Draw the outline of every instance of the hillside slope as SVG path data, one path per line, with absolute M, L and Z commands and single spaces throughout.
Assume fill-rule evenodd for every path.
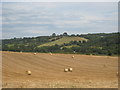
M 65 43 L 70 43 L 70 41 L 85 41 L 89 40 L 84 38 L 78 37 L 62 37 L 62 38 L 55 41 L 50 42 L 43 44 L 37 47 L 48 46 L 52 46 L 56 44 L 59 45 L 61 45 Z
M 42 36 L 36 37 L 20 38 L 8 39 L 2 40 L 2 50 L 5 51 L 26 52 L 37 52 L 50 53 L 48 52 L 57 53 L 74 53 L 74 52 L 78 54 L 84 54 L 91 55 L 89 54 L 96 55 L 102 55 L 115 56 L 120 55 L 120 49 L 118 47 L 120 44 L 120 33 L 98 33 L 96 34 L 87 34 L 75 35 L 71 35 L 63 36 L 65 35 L 49 36 Z M 82 40 L 84 41 L 81 41 Z
M 117 78 L 116 73 L 118 69 L 118 59 L 117 57 L 99 56 L 79 55 L 73 55 L 76 57 L 72 58 L 73 54 L 57 54 L 49 55 L 51 54 L 37 53 L 35 56 L 33 53 L 29 53 L 9 52 L 3 52 L 2 57 L 3 58 L 2 65 L 3 75 L 2 73 L 3 83 L 3 87 L 12 88 L 54 88 L 52 87 L 61 88 L 90 88 L 88 87 L 95 88 L 117 88 Z M 64 72 L 64 68 L 68 68 L 71 67 L 73 68 L 73 72 Z M 26 74 L 25 70 L 29 70 L 33 73 L 30 76 Z

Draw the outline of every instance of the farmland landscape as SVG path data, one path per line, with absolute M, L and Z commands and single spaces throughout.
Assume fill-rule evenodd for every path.
M 35 56 L 34 53 L 27 53 L 13 52 L 3 51 L 3 56 L 2 54 L 3 62 L 3 78 L 3 88 L 109 88 L 107 87 L 113 88 L 117 88 L 118 86 L 118 78 L 116 74 L 116 73 L 118 69 L 118 59 L 117 57 L 103 56 L 92 56 L 88 55 L 60 54 L 55 54 L 37 53 Z M 64 72 L 64 68 L 69 68 L 72 67 L 74 71 L 70 72 Z M 27 75 L 25 71 L 27 70 L 29 70 L 32 72 L 31 75 Z M 74 58 L 71 57 L 74 55 Z
M 120 42 L 120 33 L 118 30 L 118 2 L 111 3 L 113 2 L 51 2 L 25 2 L 27 3 L 21 2 L 22 3 L 16 2 L 4 2 L 2 6 L 2 24 L 1 22 L 2 28 L 2 37 L 0 40 L 0 53 L 2 53 L 2 87 L 5 88 L 118 88 L 118 80 L 119 76 L 118 65 L 118 58 L 120 55 L 120 48 L 119 50 Z

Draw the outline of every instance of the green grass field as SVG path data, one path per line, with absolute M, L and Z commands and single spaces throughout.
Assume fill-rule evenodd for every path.
M 78 47 L 80 46 L 77 45 L 71 45 L 67 46 L 63 46 L 66 48 Z
M 87 41 L 87 39 L 79 37 L 64 37 L 55 41 L 50 42 L 37 46 L 39 47 L 48 46 L 52 46 L 56 44 L 61 45 L 65 43 L 69 43 L 71 41 L 83 41 L 81 40 Z

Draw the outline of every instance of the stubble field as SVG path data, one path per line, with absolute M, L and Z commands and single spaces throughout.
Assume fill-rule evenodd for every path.
M 46 53 L 37 53 L 35 56 L 34 53 L 27 53 L 13 52 L 9 52 L 5 51 L 7 52 L 2 52 L 2 84 L 3 88 L 117 88 L 118 86 L 118 78 L 116 74 L 118 71 L 118 57 L 98 56 L 87 55 L 71 54 L 51 54 L 53 55 Z M 73 68 L 73 71 L 71 72 L 64 72 L 65 67 L 66 68 L 71 68 L 69 67 Z M 26 70 L 30 70 L 32 72 L 31 75 L 27 75 Z M 71 57 L 74 56 L 74 58 Z

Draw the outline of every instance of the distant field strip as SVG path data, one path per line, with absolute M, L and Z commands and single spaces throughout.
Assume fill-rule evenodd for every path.
M 56 44 L 61 45 L 65 43 L 69 43 L 71 41 L 82 41 L 82 40 L 86 41 L 89 40 L 84 38 L 78 37 L 64 37 L 55 41 L 46 43 L 38 46 L 39 47 L 48 46 L 52 46 Z

